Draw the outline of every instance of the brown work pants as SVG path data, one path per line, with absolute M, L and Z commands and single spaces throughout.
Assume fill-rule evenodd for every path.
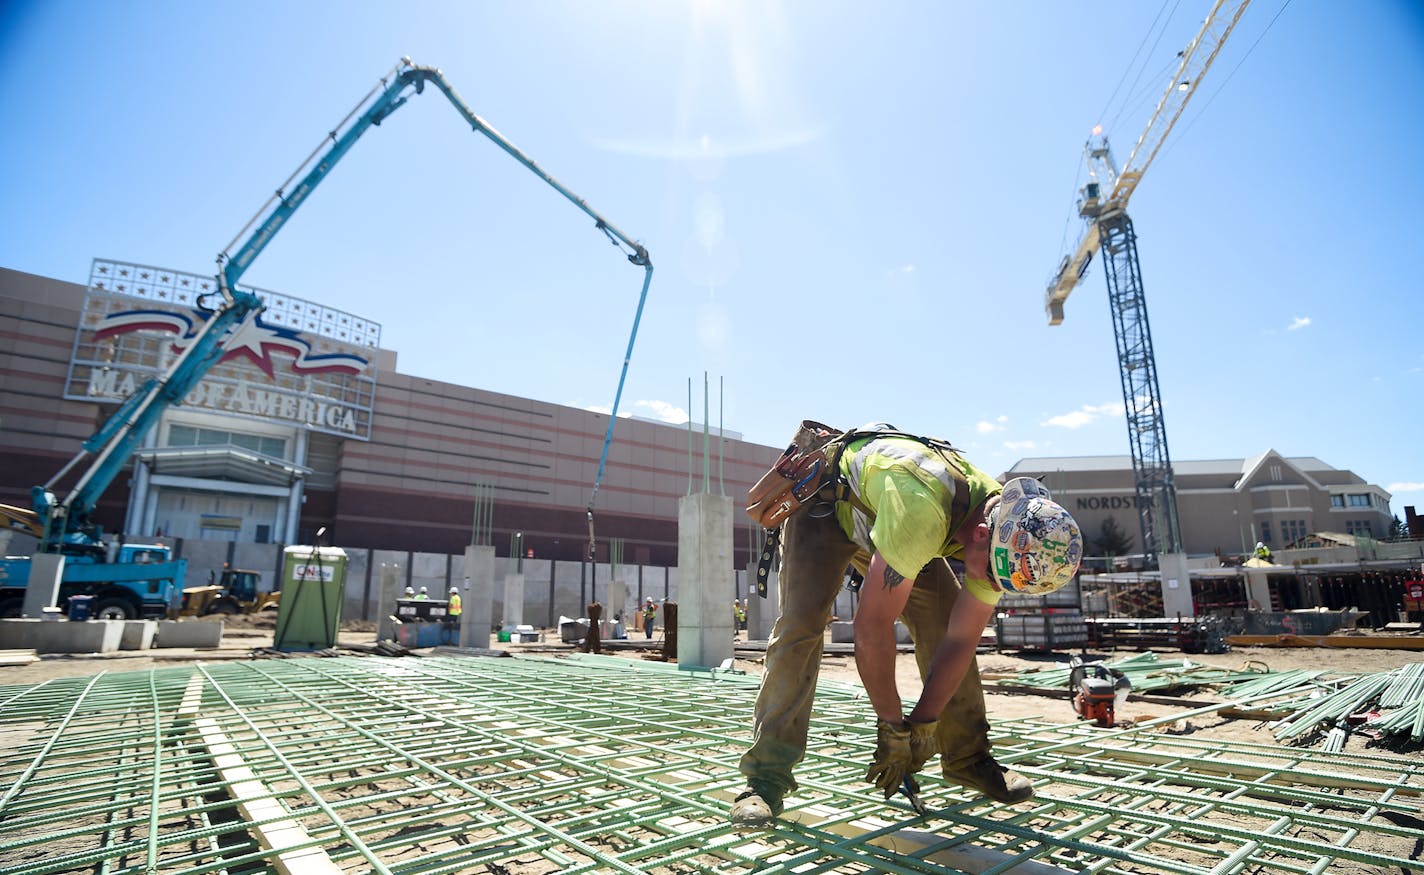
M 828 509 L 823 504 L 794 515 L 784 523 L 780 585 L 780 612 L 767 647 L 763 678 L 754 711 L 755 733 L 753 745 L 740 760 L 740 771 L 750 779 L 774 786 L 784 794 L 796 790 L 792 767 L 803 758 L 827 624 L 848 565 L 854 565 L 863 574 L 870 557 L 845 536 L 834 515 L 812 516 Z M 945 560 L 935 559 L 919 573 L 901 618 L 910 631 L 921 678 L 926 677 L 961 587 Z M 961 684 L 939 716 L 938 737 L 944 768 L 954 770 L 990 752 L 985 704 L 976 658 Z M 914 704 L 906 700 L 906 712 Z

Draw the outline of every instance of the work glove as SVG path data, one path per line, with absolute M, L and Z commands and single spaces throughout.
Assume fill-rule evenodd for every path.
M 918 773 L 930 759 L 941 753 L 937 736 L 938 723 L 936 719 L 928 722 L 920 723 L 907 721 L 910 732 L 910 748 L 911 764 L 910 773 Z
M 911 743 L 912 733 L 911 725 L 905 721 L 894 723 L 884 720 L 877 720 L 877 745 L 874 757 L 865 778 L 879 788 L 887 799 L 898 791 L 904 780 L 914 772 Z

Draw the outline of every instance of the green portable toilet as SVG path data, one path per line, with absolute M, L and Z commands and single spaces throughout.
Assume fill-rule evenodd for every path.
M 343 550 L 335 547 L 291 546 L 284 549 L 280 600 L 273 648 L 282 651 L 310 651 L 330 648 L 336 643 L 343 600 L 348 558 Z

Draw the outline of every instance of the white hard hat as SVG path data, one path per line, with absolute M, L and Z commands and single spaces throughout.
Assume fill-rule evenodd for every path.
M 458 592 L 458 587 L 454 586 L 451 586 L 449 590 L 450 594 L 457 594 Z
M 989 515 L 991 568 L 996 585 L 1006 592 L 1031 595 L 1046 595 L 1069 583 L 1076 572 L 1083 554 L 1083 543 L 1079 526 L 1066 510 L 1052 500 L 1049 490 L 1033 478 L 1021 477 L 1009 481 L 1002 491 L 999 502 Z

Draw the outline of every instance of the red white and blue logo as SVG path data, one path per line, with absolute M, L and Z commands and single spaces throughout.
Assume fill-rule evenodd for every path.
M 298 331 L 265 324 L 256 312 L 248 315 L 229 337 L 224 346 L 224 353 L 220 361 L 246 359 L 253 363 L 270 378 L 275 378 L 274 353 L 291 359 L 290 370 L 296 374 L 328 373 L 358 375 L 367 370 L 370 360 L 351 354 L 314 354 L 310 345 Z M 206 317 L 198 310 L 192 318 L 177 311 L 144 309 L 116 312 L 103 317 L 92 336 L 95 341 L 139 331 L 156 331 L 174 334 L 173 349 L 180 352 L 190 343 Z

